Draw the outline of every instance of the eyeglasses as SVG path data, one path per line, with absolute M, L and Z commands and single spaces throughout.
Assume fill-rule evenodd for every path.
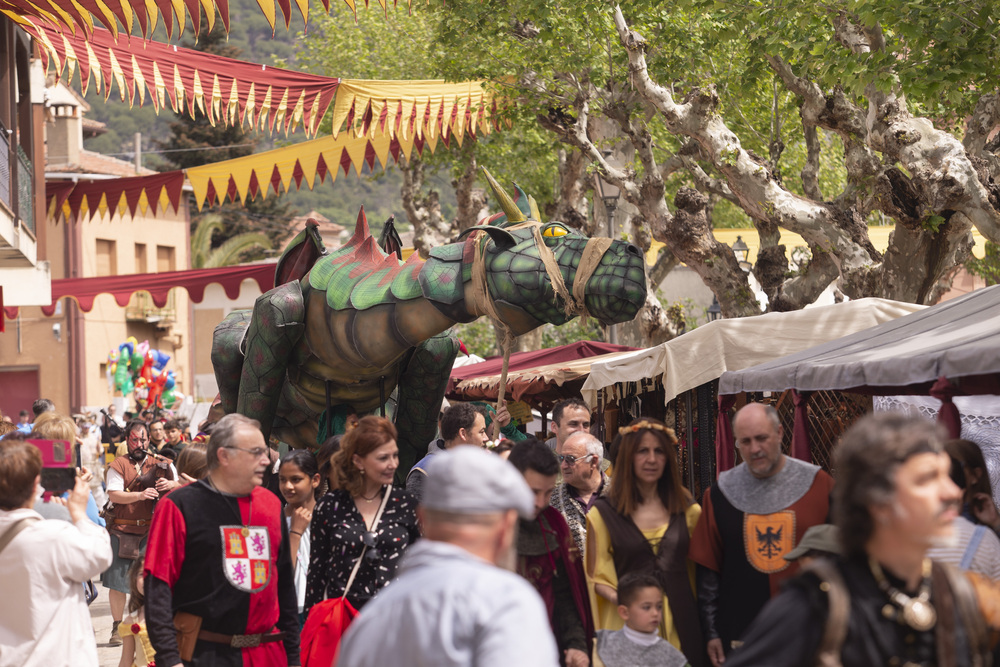
M 224 446 L 223 448 L 229 449 L 233 449 L 249 453 L 254 457 L 258 458 L 264 455 L 268 450 L 267 448 L 261 447 L 254 448 L 250 449 L 234 446 Z
M 577 461 L 586 460 L 595 455 L 588 454 L 581 457 L 578 457 L 570 455 L 557 455 L 557 459 L 558 459 L 560 463 L 566 463 L 571 466 L 575 464 Z
M 382 556 L 380 552 L 376 547 L 378 540 L 378 534 L 372 531 L 368 531 L 362 534 L 362 542 L 368 548 L 365 554 L 365 558 L 371 561 L 378 561 L 382 559 Z

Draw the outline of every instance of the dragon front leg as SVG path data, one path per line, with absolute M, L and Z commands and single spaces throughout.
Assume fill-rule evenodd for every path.
M 303 336 L 306 309 L 300 283 L 296 280 L 271 290 L 256 300 L 245 339 L 244 358 L 240 380 L 240 386 L 236 411 L 260 422 L 266 442 L 269 438 L 291 355 Z
M 414 464 L 426 455 L 429 443 L 435 437 L 438 418 L 451 370 L 459 349 L 458 339 L 448 330 L 424 341 L 416 347 L 401 373 L 398 385 L 398 400 L 395 423 L 398 432 L 399 464 L 396 475 L 398 484 L 402 482 Z

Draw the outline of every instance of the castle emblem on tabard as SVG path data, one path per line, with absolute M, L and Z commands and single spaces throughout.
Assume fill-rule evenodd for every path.
M 768 574 L 779 572 L 787 568 L 791 564 L 782 557 L 795 547 L 795 513 L 790 510 L 783 510 L 766 515 L 746 514 L 744 518 L 744 540 L 746 556 L 750 564 L 760 572 Z

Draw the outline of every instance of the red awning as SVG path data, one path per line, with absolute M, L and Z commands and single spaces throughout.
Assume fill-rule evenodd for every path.
M 206 269 L 84 278 L 76 278 L 52 280 L 52 300 L 49 306 L 42 307 L 42 313 L 49 317 L 55 313 L 56 303 L 64 297 L 73 298 L 83 312 L 90 312 L 97 295 L 103 293 L 112 294 L 120 307 L 127 306 L 133 293 L 140 291 L 148 291 L 156 307 L 166 307 L 169 291 L 177 286 L 187 290 L 192 301 L 199 304 L 203 299 L 206 287 L 215 282 L 221 285 L 230 299 L 238 298 L 243 280 L 254 279 L 263 293 L 272 289 L 276 266 L 275 262 Z M 17 318 L 18 307 L 3 309 L 8 319 Z

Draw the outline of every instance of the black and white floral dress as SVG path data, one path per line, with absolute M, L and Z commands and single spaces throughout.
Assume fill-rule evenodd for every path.
M 336 489 L 322 497 L 315 508 L 310 528 L 311 542 L 304 610 L 306 614 L 313 605 L 325 599 L 342 596 L 355 563 L 363 550 L 363 537 L 367 530 L 363 518 L 349 492 Z M 394 577 L 400 559 L 406 548 L 419 538 L 416 514 L 417 500 L 403 489 L 394 487 L 376 529 L 377 539 L 374 547 L 369 547 L 347 596 L 348 601 L 359 610 L 383 587 Z

